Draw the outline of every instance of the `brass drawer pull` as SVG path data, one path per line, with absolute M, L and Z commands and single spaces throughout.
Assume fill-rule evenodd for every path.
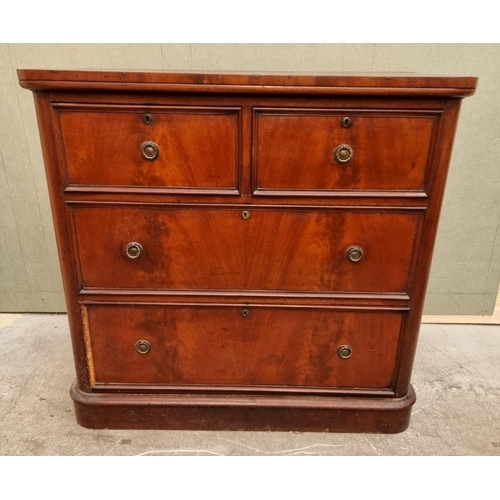
M 346 144 L 342 144 L 337 147 L 334 152 L 334 157 L 337 162 L 341 163 L 345 163 L 351 160 L 352 156 L 353 156 L 353 152 L 352 148 L 348 145 Z
M 140 257 L 143 253 L 143 249 L 142 245 L 136 242 L 130 242 L 126 247 L 126 253 L 128 257 L 132 259 L 136 259 Z
M 144 355 L 149 353 L 151 349 L 151 343 L 145 340 L 140 340 L 135 343 L 135 345 L 136 351 L 140 354 Z
M 145 142 L 141 145 L 141 149 L 143 157 L 148 160 L 152 161 L 156 159 L 159 155 L 159 148 L 157 144 L 153 142 Z
M 349 345 L 343 345 L 338 348 L 337 353 L 340 358 L 345 359 L 350 358 L 353 352 L 353 351 L 352 347 Z
M 352 246 L 347 249 L 346 254 L 346 259 L 352 262 L 357 262 L 361 260 L 363 256 L 364 253 L 362 248 L 358 246 Z

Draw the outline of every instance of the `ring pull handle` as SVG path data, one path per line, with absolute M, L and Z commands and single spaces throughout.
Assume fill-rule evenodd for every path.
M 130 242 L 126 247 L 126 255 L 131 259 L 136 259 L 140 257 L 143 253 L 143 249 L 142 245 L 136 242 Z
M 144 355 L 149 353 L 151 349 L 151 343 L 146 340 L 138 340 L 135 344 L 136 351 L 140 354 Z
M 353 350 L 351 346 L 349 345 L 342 345 L 338 348 L 337 353 L 337 355 L 342 359 L 347 359 L 352 356 Z
M 159 148 L 157 144 L 153 142 L 144 142 L 141 146 L 141 151 L 144 158 L 150 161 L 152 161 L 156 159 L 159 155 Z
M 359 262 L 363 257 L 364 253 L 362 248 L 358 246 L 352 246 L 347 249 L 346 254 L 346 259 L 352 262 Z
M 337 146 L 337 147 L 334 151 L 334 156 L 335 160 L 339 163 L 346 163 L 350 161 L 353 155 L 353 150 L 350 145 L 345 144 L 344 144 Z

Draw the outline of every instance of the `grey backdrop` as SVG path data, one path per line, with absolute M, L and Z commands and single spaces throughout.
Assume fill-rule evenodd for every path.
M 65 310 L 59 267 L 32 95 L 18 86 L 16 68 L 98 69 L 244 70 L 362 72 L 414 72 L 426 74 L 479 76 L 479 85 L 476 95 L 464 100 L 454 150 L 432 269 L 425 310 L 426 314 L 490 314 L 494 307 L 500 276 L 500 239 L 499 234 L 500 198 L 499 158 L 500 154 L 500 44 L 170 44 L 95 45 L 89 44 L 0 44 L 0 312 L 42 311 L 56 312 Z

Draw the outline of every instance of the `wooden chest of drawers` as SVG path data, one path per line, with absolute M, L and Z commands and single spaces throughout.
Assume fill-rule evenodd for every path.
M 435 235 L 461 99 L 474 93 L 477 79 L 469 77 L 274 75 L 18 70 L 20 84 L 34 92 L 69 315 L 77 378 L 71 391 L 79 424 L 93 428 L 243 429 L 266 430 L 400 432 L 407 427 L 415 398 L 410 379 Z

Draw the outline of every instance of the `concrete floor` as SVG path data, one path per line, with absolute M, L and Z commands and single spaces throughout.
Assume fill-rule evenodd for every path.
M 0 318 L 0 455 L 282 455 L 500 455 L 500 326 L 452 325 L 423 325 L 414 369 L 413 382 L 417 395 L 409 430 L 399 435 L 264 432 L 116 431 L 107 430 L 93 431 L 82 428 L 76 424 L 68 391 L 74 375 L 67 319 L 65 315 L 3 314 Z

